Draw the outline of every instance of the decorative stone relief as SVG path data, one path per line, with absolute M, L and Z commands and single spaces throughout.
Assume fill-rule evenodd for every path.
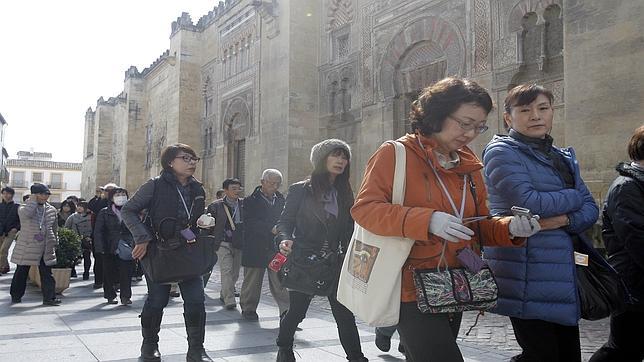
M 474 67 L 476 72 L 488 71 L 490 69 L 489 48 L 489 43 L 490 35 L 489 31 L 490 27 L 490 13 L 489 0 L 475 0 L 474 9 Z
M 373 22 L 372 15 L 376 6 L 373 1 L 369 5 L 364 7 L 362 11 L 362 57 L 361 61 L 362 65 L 362 87 L 361 92 L 363 105 L 373 104 L 374 100 L 373 71 L 372 44 L 372 32 Z
M 517 60 L 517 34 L 513 34 L 502 38 L 495 42 L 494 53 L 494 62 L 496 67 L 503 67 L 516 64 Z
M 395 78 L 402 59 L 407 56 L 409 51 L 427 52 L 430 58 L 423 58 L 424 65 L 428 66 L 440 60 L 446 60 L 445 74 L 451 74 L 458 75 L 463 74 L 465 59 L 465 49 L 464 40 L 457 27 L 441 18 L 432 16 L 428 16 L 413 21 L 393 37 L 386 49 L 382 59 L 380 71 L 380 84 L 383 98 L 387 99 L 396 96 L 401 89 L 396 89 L 399 85 Z M 425 50 L 414 48 L 417 44 L 425 41 Z
M 328 17 L 327 30 L 330 31 L 340 28 L 352 22 L 354 18 L 354 10 L 352 5 L 353 1 L 351 0 L 331 0 L 328 12 Z

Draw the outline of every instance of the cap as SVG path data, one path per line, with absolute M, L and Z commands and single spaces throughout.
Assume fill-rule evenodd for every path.
M 51 194 L 49 189 L 46 185 L 39 183 L 34 183 L 30 188 L 31 194 L 45 194 L 49 195 Z
M 101 187 L 102 190 L 105 190 L 109 188 L 118 188 L 119 186 L 117 184 L 113 183 L 108 183 Z

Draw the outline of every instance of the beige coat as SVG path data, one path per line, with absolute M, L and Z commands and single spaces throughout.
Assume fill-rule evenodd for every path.
M 39 265 L 42 257 L 46 265 L 53 266 L 57 264 L 55 249 L 58 244 L 57 229 L 57 212 L 56 208 L 49 204 L 39 205 L 33 200 L 28 200 L 25 204 L 20 206 L 18 212 L 21 224 L 21 231 L 16 241 L 11 258 L 11 262 L 19 265 Z M 42 218 L 42 230 L 41 227 L 41 217 L 37 217 L 37 209 L 42 209 L 44 206 L 44 218 Z M 36 240 L 35 236 L 41 232 L 44 236 L 44 240 L 40 241 Z

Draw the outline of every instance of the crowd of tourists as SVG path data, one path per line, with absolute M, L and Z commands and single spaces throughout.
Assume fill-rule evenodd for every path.
M 208 190 L 193 176 L 200 160 L 193 148 L 185 144 L 168 145 L 160 155 L 161 173 L 132 192 L 112 183 L 96 189 L 96 195 L 89 201 L 70 197 L 57 209 L 48 202 L 48 186 L 35 183 L 22 206 L 14 202 L 12 188 L 2 188 L 0 273 L 9 273 L 8 252 L 15 239 L 11 260 L 16 265 L 11 286 L 12 303 L 21 303 L 30 266 L 39 265 L 44 305 L 60 305 L 50 267 L 56 264 L 57 229 L 64 227 L 73 230 L 81 238 L 82 279 L 88 281 L 93 262 L 94 288 L 102 288 L 107 304 L 132 304 L 132 282 L 145 277 L 148 291 L 141 314 L 141 361 L 160 361 L 159 333 L 165 308 L 171 297 L 181 295 L 188 343 L 187 361 L 212 361 L 204 348 L 206 315 L 204 290 L 215 266 L 219 265 L 221 305 L 228 310 L 240 309 L 242 318 L 255 321 L 265 275 L 279 310 L 278 362 L 295 361 L 294 338 L 314 296 L 327 298 L 348 361 L 366 361 L 355 320 L 361 319 L 375 328 L 377 348 L 388 352 L 394 332 L 400 335 L 399 349 L 409 361 L 464 361 L 457 342 L 463 311 L 489 311 L 508 317 L 522 352 L 511 360 L 517 362 L 581 362 L 579 320 L 610 317 L 610 338 L 593 356 L 591 361 L 642 361 L 644 354 L 640 333 L 635 333 L 644 322 L 644 125 L 634 131 L 626 148 L 631 161 L 616 165 L 618 175 L 605 196 L 601 219 L 607 256 L 599 253 L 584 233 L 598 221 L 600 210 L 583 179 L 573 147 L 556 147 L 550 134 L 554 120 L 553 93 L 537 84 L 522 84 L 510 90 L 502 106 L 505 133 L 494 136 L 484 149 L 481 160 L 467 145 L 488 130 L 487 122 L 494 105 L 488 91 L 473 81 L 450 76 L 424 89 L 411 106 L 409 134 L 381 145 L 368 160 L 360 188 L 354 195 L 351 185 L 352 148 L 340 139 L 326 139 L 311 147 L 311 174 L 289 186 L 285 196 L 279 191 L 284 177 L 278 169 L 266 168 L 247 197 L 240 179 L 224 179 L 221 190 Z M 243 269 L 240 293 L 234 288 Z

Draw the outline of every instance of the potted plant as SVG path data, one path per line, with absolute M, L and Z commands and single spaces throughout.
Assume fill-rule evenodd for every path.
M 69 287 L 71 275 L 71 269 L 81 257 L 81 237 L 71 229 L 63 228 L 58 228 L 58 236 L 59 242 L 56 251 L 57 264 L 52 267 L 52 272 L 56 285 L 56 293 L 60 293 Z M 30 270 L 30 277 L 38 287 L 41 285 L 40 277 L 37 266 L 32 266 Z

